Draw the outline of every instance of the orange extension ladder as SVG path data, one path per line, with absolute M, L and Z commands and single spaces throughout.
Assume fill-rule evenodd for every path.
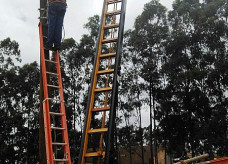
M 115 121 L 118 92 L 119 79 L 120 73 L 120 58 L 122 51 L 123 36 L 125 16 L 126 6 L 126 0 L 104 0 L 103 11 L 101 19 L 101 23 L 99 33 L 99 37 L 97 45 L 97 52 L 94 63 L 94 67 L 88 100 L 87 110 L 84 128 L 84 132 L 82 137 L 81 148 L 79 159 L 79 164 L 86 164 L 93 163 L 102 164 L 100 163 L 110 164 L 115 163 L 114 137 Z
M 60 162 L 66 164 L 71 164 L 71 160 L 70 153 L 68 137 L 67 124 L 66 117 L 64 100 L 62 82 L 59 57 L 58 51 L 54 51 L 54 60 L 52 60 L 45 58 L 44 44 L 43 41 L 42 23 L 40 23 L 39 26 L 40 44 L 40 48 L 42 75 L 44 99 L 42 103 L 43 103 L 43 111 L 45 134 L 46 156 L 47 164 L 54 164 Z M 48 71 L 51 67 L 54 71 Z

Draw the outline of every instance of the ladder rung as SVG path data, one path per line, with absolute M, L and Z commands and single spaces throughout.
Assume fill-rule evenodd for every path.
M 110 74 L 114 72 L 114 69 L 110 69 L 106 70 L 98 71 L 99 76 L 100 75 L 105 74 Z
M 62 113 L 49 112 L 50 114 L 50 115 L 63 116 L 65 115 Z
M 50 84 L 46 85 L 49 87 L 56 88 L 61 88 L 59 86 L 49 85 Z
M 110 0 L 106 3 L 111 4 L 121 2 L 123 1 L 121 0 Z
M 40 8 L 37 10 L 42 11 L 46 11 L 48 9 L 44 8 Z
M 100 151 L 96 152 L 87 153 L 86 152 L 85 157 L 94 157 L 101 156 L 105 156 L 105 152 L 103 150 L 102 152 Z
M 67 144 L 65 143 L 58 143 L 54 142 L 51 144 L 56 145 L 63 146 Z
M 57 64 L 57 62 L 50 60 L 45 59 L 46 62 Z
M 65 128 L 57 127 L 51 127 L 51 129 L 56 130 L 65 130 Z
M 58 76 L 58 74 L 57 73 L 47 72 L 46 73 L 50 75 Z
M 107 12 L 106 15 L 117 15 L 121 13 L 121 10 L 117 10 L 115 11 Z
M 47 17 L 38 17 L 38 19 L 47 19 Z
M 60 99 L 49 98 L 45 98 L 47 99 L 43 100 L 43 102 L 47 100 L 56 101 L 62 102 L 61 101 Z M 64 102 L 64 101 L 63 100 L 63 102 Z
M 108 43 L 115 42 L 119 39 L 117 38 L 108 38 L 110 39 L 106 39 L 102 40 L 102 43 Z
M 116 52 L 112 52 L 114 53 L 102 54 L 101 53 L 100 58 L 114 57 L 116 54 Z
M 104 26 L 104 29 L 108 29 L 115 28 L 119 27 L 119 24 L 112 24 Z
M 95 92 L 100 92 L 111 91 L 112 89 L 112 87 L 109 87 L 105 88 L 99 88 L 95 89 Z
M 103 107 L 101 108 L 93 108 L 92 111 L 95 112 L 107 111 L 110 110 L 110 107 Z
M 99 129 L 91 129 L 87 132 L 90 133 L 103 133 L 108 131 L 108 128 L 101 128 Z
M 54 161 L 59 162 L 67 162 L 69 160 L 67 159 L 53 159 Z

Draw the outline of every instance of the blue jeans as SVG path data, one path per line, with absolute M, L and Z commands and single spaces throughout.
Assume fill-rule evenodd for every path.
M 61 45 L 62 34 L 62 30 L 63 22 L 66 10 L 66 5 L 64 4 L 58 3 L 54 3 L 50 5 L 49 4 L 48 11 L 48 36 L 46 44 L 47 47 L 53 47 L 53 44 L 56 47 L 60 47 Z

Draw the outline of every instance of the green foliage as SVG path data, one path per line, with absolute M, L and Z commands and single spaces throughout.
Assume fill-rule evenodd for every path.
M 38 66 L 36 62 L 19 67 L 14 64 L 17 61 L 21 61 L 20 56 L 19 44 L 15 41 L 11 41 L 8 37 L 7 39 L 1 41 L 0 53 L 2 58 L 1 63 L 1 70 L 0 77 L 1 81 L 0 90 L 0 102 L 1 104 L 0 108 L 1 114 L 0 118 L 1 122 L 0 133 L 1 146 L 0 155 L 0 163 L 18 163 L 23 161 L 27 161 L 30 163 L 35 163 L 38 159 L 38 143 L 33 141 L 38 141 L 38 105 L 39 103 L 38 98 L 39 71 Z
M 209 0 L 202 2 L 198 0 L 176 0 L 173 4 L 173 10 L 169 11 L 156 0 L 152 0 L 145 5 L 143 12 L 136 18 L 134 28 L 125 32 L 123 53 L 121 61 L 121 77 L 120 81 L 118 110 L 117 119 L 118 145 L 125 148 L 131 154 L 136 153 L 143 159 L 142 152 L 136 152 L 133 145 L 142 146 L 152 142 L 154 146 L 165 145 L 166 151 L 176 157 L 185 157 L 188 151 L 196 155 L 204 153 L 210 153 L 211 159 L 215 153 L 221 156 L 228 156 L 228 150 L 227 130 L 228 124 L 227 118 L 228 96 L 228 54 L 227 41 L 228 29 L 227 22 L 228 8 L 225 0 Z M 0 142 L 1 146 L 0 155 L 0 163 L 19 163 L 23 162 L 34 163 L 38 160 L 38 143 L 39 75 L 40 71 L 36 62 L 19 67 L 15 64 L 21 61 L 20 56 L 19 43 L 8 38 L 0 42 Z M 90 17 L 84 27 L 89 30 L 90 34 L 84 34 L 78 44 L 72 37 L 63 41 L 63 49 L 60 55 L 69 134 L 72 159 L 76 162 L 79 151 L 87 101 L 96 43 L 98 37 L 100 18 L 97 15 Z M 147 117 L 151 120 L 149 127 L 143 127 L 145 112 L 150 113 Z M 98 124 L 95 119 L 94 124 Z
M 1 68 L 0 69 L 7 69 L 11 66 L 14 66 L 14 62 L 16 61 L 21 62 L 20 55 L 19 44 L 15 41 L 11 41 L 10 38 L 8 38 L 0 42 L 0 64 Z
M 154 133 L 154 143 L 158 140 L 160 144 L 166 144 L 167 151 L 176 157 L 185 156 L 188 151 L 194 155 L 209 152 L 212 158 L 214 153 L 218 153 L 222 156 L 228 153 L 225 149 L 228 144 L 219 144 L 220 142 L 227 143 L 227 89 L 227 83 L 225 84 L 223 79 L 227 78 L 226 67 L 228 59 L 227 52 L 227 20 L 225 11 L 227 5 L 224 0 L 218 1 L 213 0 L 202 3 L 197 0 L 176 0 L 173 4 L 173 10 L 168 12 L 165 9 L 158 1 L 153 0 L 146 4 L 142 13 L 136 18 L 135 29 L 127 31 L 127 46 L 125 51 L 126 55 L 131 56 L 133 65 L 143 64 L 133 72 L 133 76 L 132 84 L 136 80 L 142 78 L 141 83 L 146 87 L 140 88 L 140 93 L 149 93 L 152 89 L 152 95 L 144 94 L 145 99 L 148 104 L 150 97 L 155 102 L 151 104 L 156 107 L 153 118 L 149 119 L 155 119 L 154 126 L 154 131 L 159 128 L 159 137 Z M 126 103 L 130 104 L 130 100 Z
M 100 18 L 99 15 L 94 15 L 93 17 L 89 17 L 88 19 L 88 23 L 85 24 L 84 27 L 85 28 L 89 30 L 91 38 L 93 38 L 94 41 L 96 41 L 98 37 L 99 31 Z

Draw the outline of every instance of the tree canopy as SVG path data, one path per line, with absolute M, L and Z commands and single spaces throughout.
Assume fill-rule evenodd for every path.
M 174 0 L 172 10 L 168 10 L 157 0 L 152 0 L 145 5 L 143 11 L 135 20 L 134 28 L 125 31 L 123 52 L 121 58 L 121 77 L 120 81 L 118 109 L 116 121 L 117 125 L 117 138 L 118 146 L 127 150 L 130 155 L 130 163 L 133 163 L 132 154 L 137 154 L 144 161 L 144 145 L 151 145 L 151 156 L 155 157 L 154 163 L 158 164 L 157 149 L 162 146 L 168 154 L 174 158 L 179 157 L 185 158 L 190 151 L 193 156 L 209 152 L 211 159 L 215 154 L 222 156 L 228 156 L 228 71 L 228 3 L 224 0 Z M 34 163 L 38 161 L 38 135 L 39 93 L 40 69 L 37 62 L 21 65 L 21 54 L 18 42 L 6 38 L 0 42 L 0 142 L 0 163 Z M 72 159 L 76 162 L 78 157 L 87 101 L 96 43 L 98 36 L 100 17 L 96 15 L 90 18 L 84 26 L 90 33 L 84 34 L 78 42 L 71 38 L 65 39 L 62 44 L 63 48 L 60 54 L 69 136 Z M 137 152 L 136 146 L 141 147 L 141 151 Z

